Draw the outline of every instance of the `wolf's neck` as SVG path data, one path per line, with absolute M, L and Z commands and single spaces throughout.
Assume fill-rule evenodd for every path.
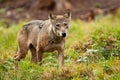
M 55 42 L 60 42 L 64 40 L 64 38 L 60 37 L 57 36 L 54 31 L 52 27 L 54 26 L 50 25 L 49 28 L 48 32 L 49 31 L 48 35 L 49 34 L 50 41 L 51 40 Z

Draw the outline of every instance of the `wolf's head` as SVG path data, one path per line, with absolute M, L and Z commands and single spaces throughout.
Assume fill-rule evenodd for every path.
M 68 30 L 71 17 L 71 15 L 70 11 L 67 11 L 67 13 L 63 15 L 55 15 L 52 13 L 49 14 L 49 18 L 52 24 L 51 28 L 54 33 L 55 34 L 59 37 L 61 37 L 65 38 L 67 34 L 67 30 Z

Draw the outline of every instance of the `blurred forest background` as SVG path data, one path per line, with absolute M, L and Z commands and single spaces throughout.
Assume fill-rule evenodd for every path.
M 6 18 L 13 21 L 18 21 L 24 19 L 47 19 L 48 15 L 49 10 L 50 11 L 53 11 L 57 13 L 60 13 L 64 12 L 65 9 L 71 9 L 72 15 L 72 19 L 79 19 L 77 18 L 84 20 L 92 20 L 94 19 L 96 15 L 103 14 L 105 15 L 109 13 L 115 14 L 118 9 L 120 5 L 120 0 L 108 0 L 110 1 L 106 0 L 48 0 L 50 1 L 46 0 L 0 0 L 0 18 Z
M 0 0 L 0 80 L 120 80 L 120 0 Z M 30 53 L 28 50 L 28 54 L 25 59 L 20 61 L 19 64 L 19 69 L 16 73 L 14 69 L 14 64 L 13 55 L 14 55 L 17 48 L 17 39 L 16 39 L 18 31 L 21 29 L 23 24 L 31 20 L 42 19 L 44 19 L 42 20 L 48 19 L 48 15 L 49 11 L 53 11 L 57 14 L 64 14 L 64 13 L 66 9 L 70 9 L 72 14 L 72 18 L 70 28 L 68 34 L 66 38 L 65 49 L 65 54 L 64 65 L 61 70 L 58 70 L 57 59 L 57 55 L 55 52 L 49 53 L 44 53 L 43 58 L 42 65 L 40 66 L 30 62 Z

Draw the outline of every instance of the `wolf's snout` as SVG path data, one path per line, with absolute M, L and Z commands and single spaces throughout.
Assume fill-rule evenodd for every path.
M 66 33 L 62 33 L 62 37 L 66 37 Z

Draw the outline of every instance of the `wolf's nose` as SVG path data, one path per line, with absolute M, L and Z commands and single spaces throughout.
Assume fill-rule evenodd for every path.
M 66 33 L 62 33 L 62 37 L 66 37 Z

